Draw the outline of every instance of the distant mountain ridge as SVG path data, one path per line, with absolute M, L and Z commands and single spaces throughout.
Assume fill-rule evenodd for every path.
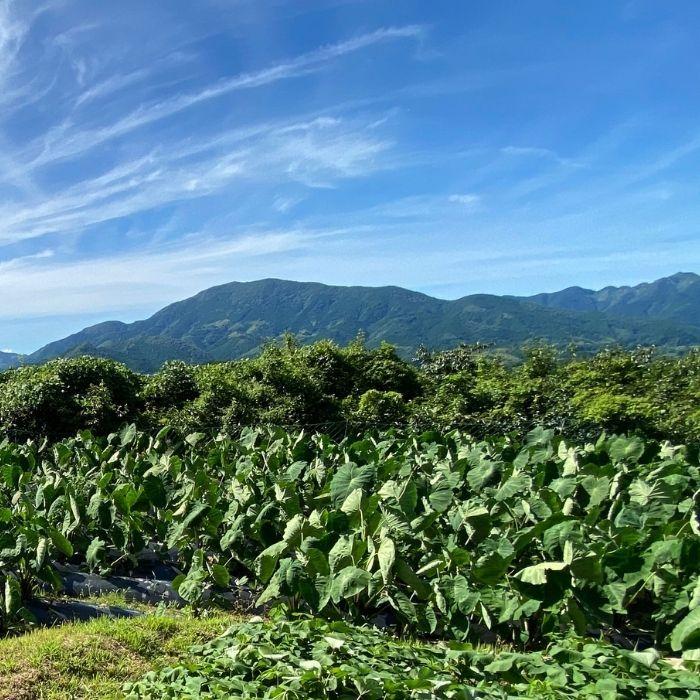
M 700 277 L 691 273 L 681 273 L 652 283 L 594 291 L 573 287 L 554 293 L 523 297 L 477 294 L 447 301 L 398 287 L 346 287 L 271 279 L 243 283 L 234 282 L 210 288 L 188 299 L 171 304 L 149 318 L 129 324 L 113 321 L 101 323 L 49 344 L 24 359 L 29 362 L 42 362 L 55 357 L 90 354 L 117 359 L 140 371 L 154 371 L 167 359 L 201 362 L 235 359 L 254 353 L 264 342 L 290 330 L 306 343 L 326 337 L 344 344 L 363 331 L 370 346 L 385 340 L 394 344 L 405 355 L 411 355 L 421 343 L 433 348 L 448 348 L 460 342 L 484 342 L 512 350 L 529 341 L 541 340 L 563 346 L 572 342 L 588 352 L 613 343 L 628 346 L 654 344 L 671 350 L 700 344 Z
M 597 291 L 576 287 L 570 287 L 558 292 L 519 298 L 526 301 L 530 301 L 546 307 L 575 311 L 596 311 L 618 316 L 662 319 L 700 327 L 700 278 L 697 274 L 681 272 L 652 282 L 631 286 L 616 287 L 610 286 Z
M 0 371 L 16 366 L 20 364 L 25 360 L 26 356 L 17 353 L 2 351 L 0 351 Z

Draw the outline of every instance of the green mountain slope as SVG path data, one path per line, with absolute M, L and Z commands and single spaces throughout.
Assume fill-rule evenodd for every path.
M 576 311 L 598 311 L 608 314 L 620 316 L 663 319 L 691 325 L 700 326 L 700 276 L 692 273 L 678 273 L 672 276 L 630 287 L 607 287 L 599 291 L 595 291 L 578 287 L 571 287 L 558 292 L 521 298 L 547 307 Z
M 22 363 L 26 356 L 16 353 L 0 351 L 0 371 L 16 366 Z
M 386 340 L 396 345 L 403 354 L 411 354 L 421 343 L 433 348 L 448 348 L 460 342 L 486 342 L 512 350 L 531 340 L 543 340 L 564 346 L 572 341 L 589 351 L 615 342 L 626 345 L 651 344 L 674 348 L 700 344 L 700 329 L 671 321 L 616 317 L 599 312 L 549 308 L 529 300 L 489 295 L 472 295 L 451 302 L 397 287 L 344 287 L 268 279 L 245 283 L 235 282 L 210 288 L 189 299 L 169 305 L 146 320 L 128 324 L 113 322 L 99 324 L 42 348 L 28 358 L 36 363 L 61 355 L 93 354 L 118 359 L 141 371 L 153 371 L 169 358 L 197 362 L 231 359 L 251 354 L 264 342 L 290 330 L 306 343 L 326 337 L 345 344 L 362 331 L 371 346 Z

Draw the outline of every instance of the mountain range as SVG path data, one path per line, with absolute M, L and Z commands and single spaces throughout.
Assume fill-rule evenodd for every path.
M 346 287 L 271 279 L 243 283 L 233 282 L 207 289 L 190 298 L 169 305 L 147 319 L 128 324 L 117 321 L 105 321 L 47 345 L 28 356 L 0 353 L 0 367 L 42 362 L 55 357 L 89 354 L 121 360 L 136 370 L 151 372 L 168 359 L 203 362 L 238 358 L 255 353 L 263 343 L 290 330 L 304 343 L 328 338 L 344 344 L 363 332 L 370 347 L 385 340 L 394 344 L 403 355 L 410 356 L 420 344 L 433 348 L 447 348 L 462 342 L 483 342 L 513 352 L 527 342 L 540 340 L 563 346 L 574 343 L 583 351 L 593 351 L 607 345 L 654 345 L 677 352 L 700 344 L 700 276 L 689 272 L 630 287 L 609 287 L 596 291 L 573 286 L 558 292 L 522 297 L 476 294 L 448 301 L 398 287 Z

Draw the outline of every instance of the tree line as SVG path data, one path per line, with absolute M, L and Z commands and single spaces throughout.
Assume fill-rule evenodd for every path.
M 424 429 L 460 428 L 479 438 L 508 434 L 524 435 L 535 426 L 551 427 L 575 439 L 592 438 L 603 430 L 692 443 L 700 439 L 700 352 L 693 351 L 681 357 L 667 357 L 648 347 L 631 350 L 612 348 L 584 358 L 542 344 L 523 348 L 523 360 L 516 363 L 481 345 L 464 345 L 445 351 L 420 350 L 412 361 L 403 359 L 389 343 L 370 349 L 360 338 L 343 347 L 326 340 L 304 345 L 289 335 L 266 345 L 257 356 L 228 362 L 194 365 L 178 361 L 167 362 L 153 375 L 140 374 L 113 360 L 93 357 L 65 358 L 8 370 L 0 374 L 0 429 L 10 440 L 60 439 L 86 429 L 105 436 L 129 421 L 148 431 L 168 424 L 184 434 L 195 432 L 235 432 L 248 425 L 274 425 L 312 428 L 319 431 L 349 432 L 396 426 Z

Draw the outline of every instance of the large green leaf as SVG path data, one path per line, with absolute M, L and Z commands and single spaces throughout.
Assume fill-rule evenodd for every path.
M 671 634 L 670 640 L 671 648 L 675 651 L 698 648 L 700 647 L 700 607 L 696 607 L 687 614 L 674 628 Z
M 385 583 L 389 582 L 393 565 L 395 560 L 395 546 L 393 540 L 387 537 L 382 539 L 379 547 L 377 555 L 382 578 Z
M 261 581 L 266 583 L 271 577 L 274 571 L 280 556 L 286 551 L 288 544 L 284 541 L 280 541 L 268 547 L 259 554 L 255 561 L 256 567 L 256 573 Z
M 74 551 L 73 547 L 69 540 L 57 529 L 51 529 L 50 536 L 53 544 L 61 553 L 68 557 L 72 556 Z
M 353 463 L 346 463 L 341 466 L 331 480 L 330 489 L 331 498 L 336 505 L 340 506 L 354 489 L 363 489 L 368 487 L 373 482 L 375 474 L 375 467 L 372 465 L 367 465 L 359 466 Z
M 608 451 L 611 458 L 617 462 L 625 462 L 635 463 L 641 458 L 644 452 L 644 442 L 638 437 L 618 437 L 611 441 Z
M 539 564 L 527 567 L 525 567 L 514 576 L 525 583 L 536 585 L 544 585 L 547 581 L 547 573 L 551 571 L 559 571 L 564 570 L 568 565 L 564 562 L 544 562 Z
M 335 575 L 332 581 L 330 590 L 332 600 L 337 603 L 342 599 L 353 597 L 366 589 L 370 583 L 371 575 L 365 570 L 350 566 L 343 569 Z

